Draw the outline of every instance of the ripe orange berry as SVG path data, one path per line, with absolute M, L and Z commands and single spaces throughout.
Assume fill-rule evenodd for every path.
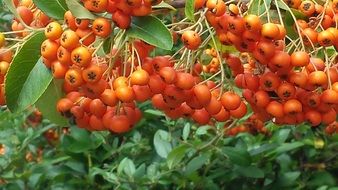
M 55 21 L 50 23 L 46 26 L 45 31 L 45 35 L 48 39 L 52 40 L 56 40 L 60 38 L 62 34 L 63 31 L 61 25 Z
M 68 50 L 72 50 L 76 48 L 77 46 L 78 48 L 79 42 L 79 38 L 78 36 L 74 31 L 70 30 L 65 30 L 62 34 L 60 38 L 60 42 L 61 46 L 62 46 Z
M 109 20 L 101 17 L 96 19 L 95 19 L 92 24 L 92 30 L 94 33 L 96 35 L 104 38 L 110 35 L 111 33 L 111 24 Z
M 293 52 L 291 55 L 291 64 L 294 66 L 300 66 L 298 67 L 306 66 L 308 65 L 310 61 L 310 57 L 308 53 L 303 51 L 296 51 L 298 52 Z
M 183 43 L 187 49 L 194 50 L 198 49 L 199 45 L 200 47 L 201 42 L 201 38 L 197 32 L 190 30 L 183 32 L 181 39 Z
M 87 67 L 90 63 L 92 58 L 91 54 L 87 48 L 83 47 L 76 47 L 71 53 L 71 59 L 72 63 L 78 66 L 83 67 Z
M 229 92 L 225 92 L 221 97 L 221 102 L 225 109 L 226 108 L 228 110 L 233 110 L 237 109 L 240 105 L 241 103 L 241 99 L 238 95 L 233 92 L 227 91 Z
M 148 73 L 144 70 L 143 69 L 139 69 L 135 71 L 131 74 L 130 79 L 130 83 L 133 85 L 147 85 L 149 81 L 150 78 Z
M 134 92 L 133 91 L 131 87 L 127 86 L 122 86 L 118 87 L 115 91 L 116 95 L 118 99 L 124 102 L 128 102 L 126 103 L 132 102 L 135 98 Z

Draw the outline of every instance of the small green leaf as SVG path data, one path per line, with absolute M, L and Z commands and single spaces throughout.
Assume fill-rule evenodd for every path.
M 127 176 L 132 177 L 134 174 L 136 170 L 135 166 L 133 162 L 133 161 L 128 158 L 124 158 L 120 163 L 119 167 L 118 168 L 119 173 L 120 173 L 122 169 Z
M 48 16 L 55 19 L 61 20 L 64 18 L 64 14 L 67 10 L 67 6 L 65 0 L 52 0 L 54 1 L 46 0 L 33 0 L 34 4 L 43 12 Z
M 29 106 L 33 105 L 44 92 L 51 81 L 52 77 L 50 73 L 43 64 L 39 61 L 40 55 L 40 47 L 42 43 L 45 38 L 43 32 L 37 32 L 30 37 L 23 45 L 17 54 L 14 58 L 7 74 L 5 83 L 6 93 L 6 100 L 8 107 L 11 111 L 18 112 L 22 111 Z
M 157 18 L 153 16 L 146 16 L 142 17 L 133 17 L 132 22 L 130 27 L 127 31 L 127 35 L 131 38 L 135 38 L 140 39 L 150 44 L 163 49 L 170 50 L 172 49 L 173 45 L 173 41 L 172 36 L 170 32 L 164 24 Z
M 154 9 L 165 9 L 174 10 L 175 12 L 176 9 L 174 7 L 167 3 L 163 1 L 161 3 L 152 7 Z
M 64 126 L 68 124 L 67 120 L 63 117 L 57 112 L 56 107 L 57 101 L 63 97 L 62 88 L 63 84 L 63 80 L 53 80 L 49 85 L 47 89 L 42 95 L 36 103 L 36 107 L 40 110 L 45 118 L 48 119 L 52 122 L 61 126 Z
M 190 123 L 186 123 L 183 129 L 183 132 L 182 137 L 184 141 L 185 139 L 185 142 L 188 138 L 190 133 L 191 125 Z
M 187 164 L 185 172 L 185 175 L 188 175 L 199 169 L 206 163 L 209 158 L 207 155 L 202 154 L 202 155 L 199 156 L 194 158 Z
M 83 19 L 89 19 L 94 20 L 96 18 L 89 10 L 85 8 L 76 0 L 66 0 L 66 3 L 68 7 L 71 12 L 76 18 Z
M 159 130 L 155 133 L 154 138 L 154 146 L 157 153 L 157 154 L 163 158 L 167 158 L 167 157 L 169 153 L 172 149 L 172 145 L 170 143 L 169 136 L 168 132 L 167 132 L 163 130 Z
M 249 153 L 245 150 L 233 147 L 223 147 L 222 150 L 223 153 L 229 158 L 232 163 L 243 166 L 249 166 L 251 163 L 251 158 Z
M 276 134 L 275 132 L 272 138 L 272 141 L 279 143 L 284 143 L 287 139 L 291 131 L 290 129 L 281 129 L 277 131 L 276 130 Z
M 203 135 L 207 134 L 208 130 L 212 128 L 212 126 L 206 125 L 207 126 L 202 126 L 198 127 L 198 129 L 196 131 L 196 135 Z
M 263 170 L 260 169 L 254 166 L 249 166 L 245 167 L 239 166 L 236 169 L 235 167 L 235 171 L 241 174 L 242 176 L 252 178 L 264 178 L 264 174 Z
M 298 148 L 304 146 L 304 143 L 302 142 L 294 142 L 292 143 L 284 143 L 278 147 L 273 151 L 268 154 L 267 156 L 271 155 L 272 154 L 282 154 L 282 153 L 290 151 Z
M 180 163 L 180 161 L 184 158 L 186 151 L 188 148 L 188 146 L 183 144 L 184 145 L 181 145 L 175 148 L 168 154 L 167 159 L 167 164 L 169 168 L 170 169 L 171 169 L 179 163 Z
M 189 20 L 194 21 L 195 21 L 194 14 L 194 2 L 196 1 L 192 0 L 186 0 L 185 9 L 185 15 Z

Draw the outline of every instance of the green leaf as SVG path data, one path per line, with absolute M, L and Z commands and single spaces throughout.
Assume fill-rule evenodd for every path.
M 336 178 L 329 173 L 330 172 L 324 171 L 316 171 L 311 177 L 307 183 L 310 187 L 313 186 L 328 185 L 332 186 L 336 184 Z
M 286 11 L 285 14 L 285 23 L 284 25 L 287 32 L 287 34 L 290 38 L 294 39 L 299 37 L 297 31 L 297 30 L 294 26 L 295 22 L 294 18 L 293 20 L 292 13 L 295 17 L 296 19 L 300 19 L 307 20 L 307 17 L 301 12 L 295 9 L 292 9 L 291 7 L 292 14 L 290 11 Z
M 61 116 L 59 112 L 57 112 L 56 107 L 57 101 L 63 97 L 62 88 L 63 84 L 63 80 L 53 80 L 49 85 L 47 89 L 35 104 L 37 108 L 41 111 L 44 117 L 52 122 L 61 126 L 64 126 L 68 124 L 68 122 L 65 118 Z
M 189 147 L 188 146 L 183 144 L 184 145 L 181 145 L 177 147 L 170 152 L 167 157 L 167 164 L 169 168 L 170 169 L 171 169 L 175 166 L 180 163 L 180 161 L 184 158 L 186 151 Z
M 11 111 L 17 112 L 22 111 L 29 106 L 34 104 L 41 95 L 46 89 L 51 80 L 51 76 L 49 72 L 45 67 L 39 60 L 40 56 L 40 47 L 45 37 L 43 32 L 37 32 L 30 37 L 23 45 L 14 58 L 7 74 L 5 83 L 6 93 L 6 100 L 8 107 Z
M 254 14 L 259 15 L 263 13 L 264 12 L 265 12 L 267 6 L 268 10 L 270 9 L 271 1 L 273 0 L 255 0 L 254 2 L 253 0 L 248 10 L 248 14 Z
M 71 12 L 76 18 L 83 19 L 89 19 L 94 20 L 96 18 L 89 10 L 85 8 L 76 0 L 66 0 L 66 3 L 68 7 Z
M 154 9 L 165 9 L 174 10 L 175 12 L 176 9 L 174 7 L 167 3 L 163 1 L 159 4 L 151 7 Z
M 122 171 L 130 177 L 132 177 L 136 170 L 133 161 L 128 158 L 124 158 L 120 163 L 118 167 L 118 173 L 121 174 L 122 172 Z
M 212 128 L 211 126 L 207 125 L 206 126 L 202 126 L 198 127 L 198 129 L 196 131 L 196 135 L 203 135 L 207 134 L 208 130 Z
M 206 163 L 209 158 L 207 155 L 202 154 L 202 155 L 199 156 L 194 158 L 187 164 L 185 172 L 185 175 L 188 175 L 199 169 Z
M 288 10 L 288 6 L 283 2 L 281 1 L 277 1 L 277 5 L 275 6 L 277 6 L 281 9 L 286 10 Z
M 170 144 L 170 140 L 169 133 L 163 130 L 159 130 L 155 133 L 154 138 L 154 146 L 157 153 L 157 154 L 163 158 L 167 158 L 167 157 L 169 153 L 172 149 L 172 145 Z
M 281 173 L 281 174 L 278 179 L 277 183 L 279 186 L 283 186 L 284 187 L 293 185 L 299 177 L 301 173 L 299 171 L 295 171 L 293 172 L 289 172 Z
M 127 32 L 128 37 L 141 39 L 142 40 L 150 44 L 163 49 L 170 50 L 172 49 L 173 45 L 173 41 L 172 36 L 170 32 L 164 24 L 157 18 L 153 16 L 146 16 L 142 17 L 133 17 L 131 25 Z
M 66 135 L 62 140 L 62 144 L 67 151 L 74 153 L 80 153 L 85 152 L 92 148 L 92 144 L 91 144 L 89 132 L 87 130 L 79 128 L 75 126 L 74 125 L 71 129 L 71 131 L 70 135 Z
M 34 4 L 43 12 L 48 16 L 55 19 L 61 20 L 64 18 L 64 14 L 67 10 L 67 6 L 65 0 L 52 0 L 54 1 L 46 0 L 33 0 Z
M 194 0 L 186 0 L 185 7 L 185 15 L 189 20 L 194 21 L 195 21 L 194 14 Z
M 255 166 L 249 166 L 245 167 L 239 166 L 236 169 L 235 167 L 235 171 L 241 174 L 242 176 L 252 178 L 264 178 L 264 174 L 263 170 L 260 169 Z
M 302 142 L 294 142 L 290 143 L 284 143 L 277 148 L 273 151 L 266 155 L 269 156 L 272 154 L 282 154 L 282 153 L 290 151 L 298 148 L 304 146 L 304 143 Z
M 249 153 L 245 150 L 233 147 L 224 147 L 223 146 L 222 151 L 229 159 L 232 163 L 243 166 L 249 166 L 251 163 L 251 157 Z
M 287 139 L 291 131 L 291 129 L 281 129 L 277 131 L 276 130 L 276 134 L 275 132 L 271 140 L 274 142 L 280 143 L 284 143 Z
M 184 141 L 185 139 L 185 142 L 188 138 L 190 133 L 191 125 L 190 123 L 186 123 L 183 129 L 183 132 L 182 137 Z

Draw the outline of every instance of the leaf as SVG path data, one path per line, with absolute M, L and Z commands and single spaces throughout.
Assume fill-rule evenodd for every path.
M 242 176 L 252 178 L 264 178 L 264 174 L 263 170 L 260 169 L 255 166 L 249 166 L 245 167 L 239 166 L 236 169 L 235 167 L 235 171 L 241 174 Z
M 202 155 L 199 156 L 194 158 L 187 164 L 185 172 L 185 175 L 188 175 L 201 168 L 206 162 L 209 158 L 208 156 L 202 154 Z
M 253 149 L 249 151 L 251 156 L 256 156 L 254 155 L 260 154 L 264 152 L 268 151 L 272 149 L 274 149 L 279 146 L 278 145 L 277 143 L 273 143 L 271 144 L 263 144 L 257 148 Z
M 232 147 L 224 147 L 223 146 L 222 151 L 229 159 L 232 163 L 243 166 L 249 166 L 251 163 L 251 157 L 250 155 L 246 150 L 242 150 L 238 148 Z
M 67 6 L 65 0 L 52 0 L 54 1 L 46 0 L 33 0 L 34 4 L 43 12 L 48 16 L 55 19 L 61 20 L 64 18 L 64 14 L 67 10 Z
M 171 50 L 173 46 L 173 41 L 172 36 L 170 32 L 162 22 L 157 18 L 153 16 L 146 16 L 142 17 L 133 17 L 132 22 L 130 27 L 127 31 L 127 36 L 133 38 L 137 38 L 157 47 L 168 50 Z
M 284 143 L 278 147 L 273 151 L 266 155 L 269 156 L 272 154 L 282 154 L 282 153 L 290 151 L 298 148 L 304 146 L 304 143 L 300 142 L 295 142 L 291 143 Z
M 184 158 L 186 151 L 188 148 L 188 146 L 183 144 L 184 145 L 181 145 L 175 148 L 168 154 L 167 159 L 167 164 L 169 168 L 170 169 L 171 169 L 179 163 L 180 163 L 180 161 Z
M 151 7 L 154 9 L 165 9 L 174 10 L 175 12 L 176 9 L 174 7 L 167 3 L 163 1 L 161 3 Z
M 169 140 L 169 136 L 168 132 L 167 132 L 163 130 L 159 130 L 155 133 L 154 138 L 154 143 L 155 149 L 158 155 L 162 157 L 163 158 L 167 158 L 167 157 L 169 153 L 172 149 L 172 147 Z
M 150 109 L 148 109 L 144 111 L 144 115 L 145 114 L 152 116 L 157 116 L 155 117 L 162 116 L 166 115 L 162 112 L 158 110 Z
M 74 16 L 75 17 L 81 19 L 89 19 L 94 20 L 96 18 L 89 10 L 85 8 L 76 0 L 66 0 L 66 3 L 69 9 Z
M 120 163 L 117 170 L 120 175 L 122 172 L 122 171 L 130 177 L 132 177 L 135 172 L 136 168 L 135 170 L 135 166 L 133 162 L 133 161 L 128 158 L 124 158 Z
M 299 171 L 295 171 L 293 172 L 289 172 L 281 173 L 281 174 L 278 179 L 277 182 L 279 186 L 283 186 L 284 187 L 293 185 L 297 179 L 298 179 L 301 173 Z
M 190 123 L 186 123 L 183 129 L 183 132 L 182 137 L 185 142 L 188 138 L 190 133 L 191 124 Z
M 50 82 L 52 77 L 49 72 L 45 67 L 39 60 L 40 56 L 40 47 L 45 37 L 43 32 L 37 32 L 30 37 L 23 45 L 14 58 L 10 67 L 7 74 L 5 83 L 6 101 L 9 109 L 13 112 L 18 112 L 22 111 L 28 107 L 28 106 L 33 105 L 46 89 Z
M 92 148 L 92 144 L 91 144 L 89 132 L 87 130 L 79 128 L 75 126 L 74 125 L 71 129 L 71 131 L 70 135 L 64 136 L 62 145 L 64 146 L 67 151 L 74 153 L 80 153 L 85 152 Z
M 284 25 L 287 32 L 287 34 L 290 38 L 294 39 L 299 37 L 297 33 L 297 29 L 294 27 L 295 21 L 292 16 L 290 11 L 286 11 L 285 16 L 285 23 Z M 307 17 L 301 12 L 295 9 L 290 8 L 292 9 L 291 10 L 296 19 L 300 19 L 307 20 Z
M 207 134 L 207 131 L 212 128 L 211 126 L 207 125 L 206 126 L 202 126 L 198 127 L 198 129 L 196 131 L 196 135 L 202 135 Z
M 194 14 L 194 0 L 186 0 L 185 7 L 185 15 L 189 20 L 194 21 L 195 21 Z
M 290 129 L 281 129 L 277 131 L 276 132 L 273 136 L 272 139 L 273 142 L 281 143 L 284 143 L 288 137 L 291 131 Z
M 53 80 L 49 85 L 47 89 L 35 104 L 36 106 L 46 119 L 50 120 L 52 122 L 61 126 L 64 126 L 68 124 L 68 122 L 65 118 L 61 116 L 59 112 L 57 112 L 56 107 L 57 101 L 63 97 L 62 88 L 63 81 L 61 80 Z
M 248 10 L 248 14 L 254 14 L 259 15 L 266 11 L 266 7 L 267 7 L 269 11 L 271 3 L 272 0 L 256 0 L 252 2 Z

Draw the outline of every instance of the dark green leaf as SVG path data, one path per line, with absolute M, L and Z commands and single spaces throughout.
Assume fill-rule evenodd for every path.
M 277 182 L 279 186 L 283 186 L 284 187 L 293 185 L 295 182 L 299 177 L 301 173 L 298 171 L 294 171 L 296 172 L 288 172 L 282 173 L 280 177 L 279 177 Z
M 277 131 L 276 130 L 276 134 L 275 132 L 272 138 L 272 141 L 279 143 L 284 143 L 288 137 L 291 131 L 290 129 L 281 129 Z
M 173 45 L 173 41 L 172 36 L 170 32 L 164 24 L 157 18 L 153 16 L 146 16 L 142 17 L 133 17 L 131 26 L 130 27 L 127 31 L 127 35 L 132 38 L 135 38 L 140 39 L 150 44 L 160 48 L 168 50 L 172 49 Z
M 50 73 L 43 64 L 39 61 L 40 55 L 40 47 L 45 37 L 43 32 L 38 32 L 34 34 L 27 40 L 14 58 L 7 74 L 5 83 L 6 93 L 6 100 L 9 110 L 16 112 L 21 111 L 34 104 L 46 89 L 51 81 L 52 77 Z
M 269 154 L 268 153 L 268 157 L 270 154 L 282 154 L 282 153 L 290 151 L 298 148 L 304 146 L 304 143 L 300 142 L 296 141 L 298 142 L 286 143 L 284 143 L 277 148 Z
M 89 19 L 94 20 L 95 18 L 95 17 L 89 10 L 85 8 L 76 0 L 66 0 L 66 3 L 68 7 L 71 12 L 76 18 L 83 19 Z
M 232 163 L 239 165 L 245 166 L 249 166 L 251 163 L 251 158 L 249 153 L 245 150 L 233 147 L 223 147 L 222 150 L 225 155 L 229 158 Z
M 194 2 L 196 1 L 192 0 L 186 0 L 185 7 L 185 15 L 189 20 L 194 21 L 195 21 L 194 14 Z
M 54 1 L 48 0 L 33 0 L 34 4 L 43 12 L 48 16 L 55 19 L 61 20 L 64 18 L 64 14 L 67 10 L 67 6 L 65 0 L 52 0 Z
M 168 132 L 167 132 L 163 130 L 159 130 L 155 133 L 154 138 L 154 146 L 157 153 L 157 154 L 163 158 L 167 158 L 167 157 L 169 153 L 172 149 L 172 146 L 171 146 Z
M 203 155 L 203 154 L 199 156 L 194 158 L 188 163 L 186 167 L 185 174 L 188 175 L 199 169 L 206 163 L 209 158 L 207 155 Z
M 90 137 L 89 133 L 87 130 L 79 128 L 75 126 L 71 128 L 71 132 L 70 135 L 68 135 L 64 136 L 63 141 L 63 143 L 62 143 L 66 150 L 67 150 L 74 153 L 78 153 L 85 152 L 92 148 L 92 145 L 90 141 L 89 142 Z
M 63 97 L 62 88 L 63 84 L 63 80 L 53 80 L 49 85 L 47 89 L 42 95 L 36 103 L 36 107 L 41 111 L 44 117 L 48 119 L 52 122 L 61 126 L 64 126 L 68 124 L 67 120 L 63 117 L 61 116 L 59 112 L 57 112 L 56 107 L 57 101 Z
M 252 178 L 263 178 L 264 176 L 264 174 L 263 170 L 260 169 L 254 166 L 249 166 L 245 167 L 239 166 L 234 170 L 236 171 L 242 175 L 242 176 Z
M 299 37 L 298 32 L 297 34 L 297 29 L 294 27 L 295 21 L 293 18 L 291 13 L 289 12 L 291 11 L 286 11 L 285 14 L 285 25 L 284 25 L 287 32 L 287 34 L 290 38 L 294 39 Z M 292 12 L 296 19 L 301 19 L 306 20 L 307 18 L 304 14 L 299 11 L 295 9 L 291 9 Z
M 179 164 L 184 157 L 187 149 L 188 149 L 188 146 L 183 144 L 184 145 L 181 145 L 175 148 L 168 154 L 167 159 L 167 164 L 169 168 L 170 169 L 171 169 L 178 164 Z

